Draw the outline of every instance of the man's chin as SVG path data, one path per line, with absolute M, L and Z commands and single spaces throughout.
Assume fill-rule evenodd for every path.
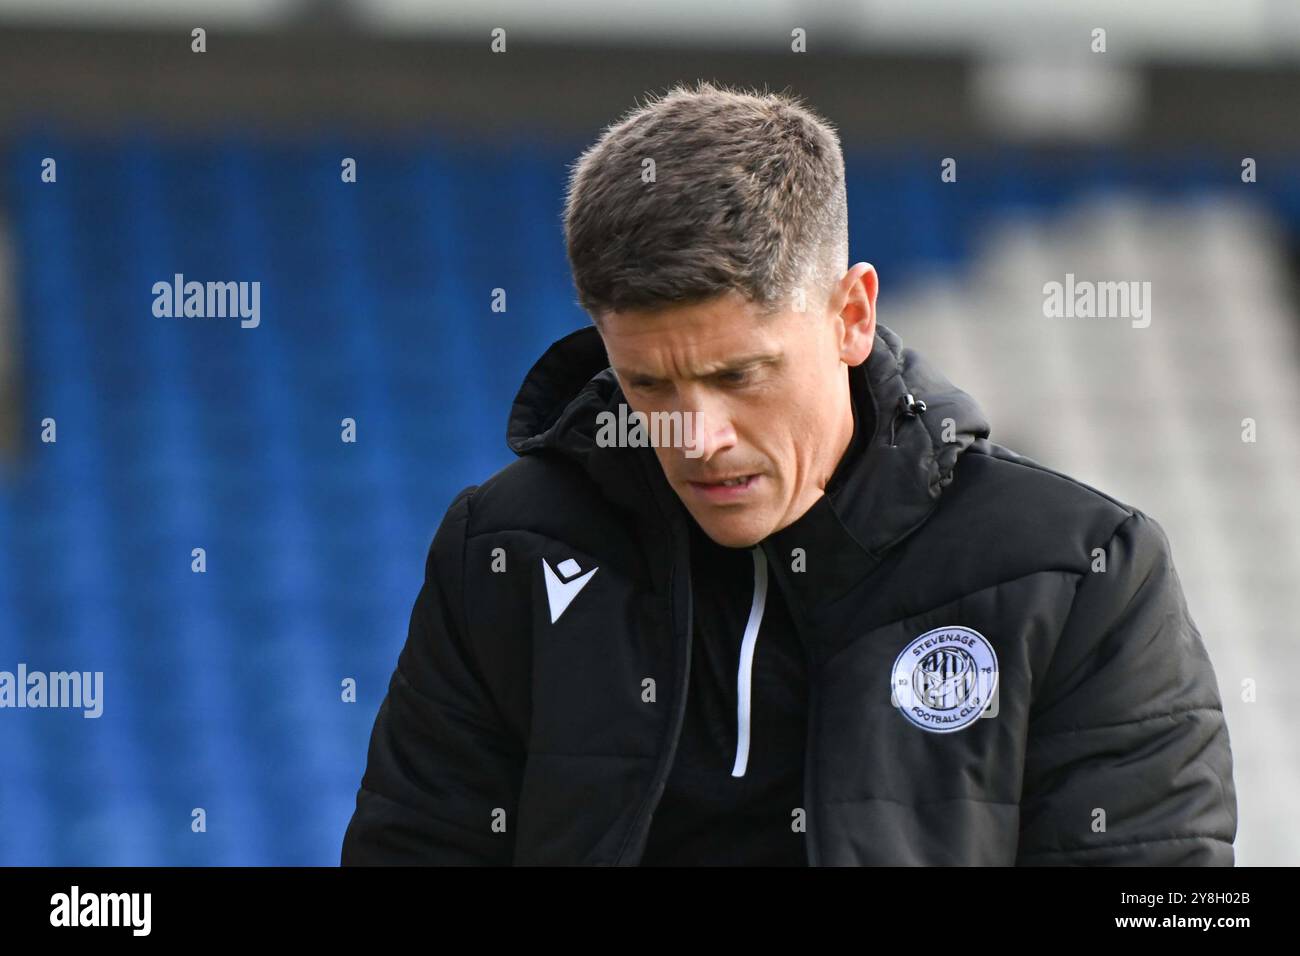
M 701 529 L 712 540 L 719 545 L 730 548 L 751 548 L 767 537 L 770 529 L 758 514 L 748 515 L 738 513 L 728 514 L 692 514 Z

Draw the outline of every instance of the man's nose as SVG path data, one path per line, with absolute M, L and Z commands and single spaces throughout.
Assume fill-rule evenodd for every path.
M 693 457 L 706 461 L 718 454 L 734 446 L 737 442 L 735 430 L 732 426 L 730 415 L 714 404 L 706 400 L 689 403 L 685 412 L 693 417 L 694 433 L 694 448 L 688 448 L 687 452 Z

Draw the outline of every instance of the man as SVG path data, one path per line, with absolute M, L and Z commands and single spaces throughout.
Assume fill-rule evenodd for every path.
M 1232 865 L 1237 816 L 1230 747 L 1213 669 L 1185 603 L 1164 531 L 1142 512 L 992 442 L 980 407 L 876 319 L 877 275 L 866 262 L 848 267 L 844 166 L 837 134 L 794 99 L 701 85 L 675 89 L 609 128 L 573 169 L 566 211 L 567 247 L 580 301 L 596 324 L 555 344 L 525 378 L 511 413 L 507 437 L 519 460 L 456 497 L 432 543 L 407 642 L 374 726 L 365 774 L 342 850 L 343 863 L 650 864 L 1147 864 Z M 678 442 L 610 441 L 612 423 L 638 414 L 684 423 Z

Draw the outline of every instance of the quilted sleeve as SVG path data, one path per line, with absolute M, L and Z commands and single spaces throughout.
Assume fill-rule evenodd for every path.
M 389 864 L 508 864 L 512 861 L 515 814 L 524 760 L 523 748 L 508 734 L 468 645 L 462 603 L 465 540 L 471 487 L 461 492 L 450 507 L 429 549 L 424 582 L 413 608 L 408 636 L 375 721 L 355 810 L 343 839 L 342 865 Z
M 1104 548 L 1105 566 L 1084 574 L 1046 673 L 1035 678 L 1025 758 L 1017 865 L 1233 865 L 1237 815 L 1230 744 L 1215 675 L 1198 629 L 1191 619 L 1163 528 L 1137 510 L 1120 525 Z

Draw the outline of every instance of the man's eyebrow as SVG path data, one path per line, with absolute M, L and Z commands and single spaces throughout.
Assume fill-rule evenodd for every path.
M 750 354 L 707 364 L 686 377 L 690 379 L 708 378 L 733 372 L 746 370 L 757 366 L 777 364 L 783 358 L 779 353 L 763 352 Z M 646 383 L 658 383 L 666 380 L 655 375 L 638 370 L 614 367 L 620 378 Z

